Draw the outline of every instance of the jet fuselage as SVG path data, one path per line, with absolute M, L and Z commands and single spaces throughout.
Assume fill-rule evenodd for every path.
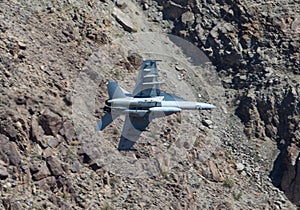
M 120 111 L 124 113 L 139 114 L 137 115 L 142 116 L 145 114 L 160 112 L 170 114 L 178 112 L 182 110 L 208 110 L 216 107 L 212 105 L 207 103 L 196 102 L 190 101 L 163 101 L 164 97 L 158 96 L 160 97 L 144 98 L 137 98 L 131 97 L 111 99 L 106 101 L 107 108 L 116 111 Z

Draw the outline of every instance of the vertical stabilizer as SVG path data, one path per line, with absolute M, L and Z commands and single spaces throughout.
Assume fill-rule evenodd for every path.
M 108 82 L 107 86 L 107 90 L 109 95 L 109 99 L 120 98 L 124 98 L 126 97 L 124 93 L 118 84 L 119 83 L 112 81 L 114 82 Z

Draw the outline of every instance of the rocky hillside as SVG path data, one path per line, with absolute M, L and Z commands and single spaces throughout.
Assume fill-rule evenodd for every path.
M 216 67 L 224 87 L 230 92 L 229 106 L 236 107 L 235 114 L 243 121 L 245 135 L 252 141 L 257 141 L 259 145 L 262 141 L 275 141 L 280 152 L 274 163 L 270 176 L 274 185 L 285 192 L 286 196 L 298 206 L 300 201 L 298 165 L 299 167 L 299 109 L 300 105 L 299 98 L 299 83 L 300 79 L 299 72 L 300 67 L 299 56 L 299 39 L 300 28 L 299 3 L 293 1 L 271 2 L 213 1 L 209 4 L 205 4 L 205 1 L 192 1 L 188 3 L 179 3 L 175 6 L 184 9 L 177 13 L 170 9 L 173 5 L 165 4 L 162 0 L 160 3 L 166 8 L 167 18 L 178 22 L 173 29 L 173 33 L 186 38 L 196 43 L 209 56 Z
M 178 1 L 147 0 L 125 1 L 120 0 L 60 1 L 42 2 L 34 0 L 26 1 L 13 0 L 0 2 L 0 109 L 0 209 L 255 209 L 295 209 L 300 206 L 299 134 L 300 32 L 300 4 L 295 1 L 230 1 L 200 0 Z M 124 119 L 119 119 L 102 133 L 93 131 L 97 120 L 103 113 L 102 108 L 107 95 L 105 87 L 106 80 L 117 80 L 125 89 L 132 90 L 141 60 L 149 58 L 163 59 L 160 65 L 160 77 L 168 84 L 162 88 L 169 92 L 174 92 L 183 98 L 205 101 L 215 104 L 218 108 L 210 112 L 187 112 L 154 121 L 143 134 L 137 144 L 138 152 L 118 152 L 116 148 Z

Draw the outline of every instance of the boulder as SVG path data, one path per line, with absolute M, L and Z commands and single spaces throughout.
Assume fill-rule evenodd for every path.
M 54 176 L 51 176 L 47 177 L 38 181 L 39 188 L 44 191 L 48 191 L 53 189 L 56 188 L 56 180 Z
M 211 120 L 207 119 L 203 119 L 202 122 L 203 125 L 210 128 L 212 127 L 213 123 Z
M 211 177 L 214 181 L 219 182 L 223 181 L 224 179 L 223 175 L 219 172 L 219 170 L 217 166 L 213 161 L 209 161 L 208 163 L 208 167 L 209 167 L 211 173 Z
M 37 165 L 33 165 L 31 168 L 31 170 L 33 174 L 32 176 L 33 180 L 38 181 L 47 177 L 50 176 L 50 172 L 46 164 L 46 162 L 39 163 L 36 162 L 32 164 L 39 164 Z
M 0 157 L 5 163 L 17 166 L 20 164 L 21 160 L 21 156 L 18 150 L 18 148 L 15 142 L 11 142 L 8 137 L 1 134 L 0 135 L 0 146 L 1 144 L 0 151 Z
M 126 2 L 122 0 L 117 0 L 115 4 L 116 4 L 117 7 L 121 9 L 125 9 L 127 6 Z
M 114 10 L 112 14 L 113 16 L 116 20 L 124 29 L 125 30 L 129 32 L 136 32 L 137 30 L 136 26 L 135 26 L 131 20 L 130 16 L 126 14 L 119 9 L 118 8 L 114 8 Z
M 19 204 L 19 202 L 15 200 L 12 196 L 8 196 L 10 197 L 3 198 L 2 201 L 4 208 L 5 209 L 10 209 L 17 210 L 22 209 Z
M 134 52 L 129 52 L 129 56 L 128 54 L 127 58 L 131 65 L 133 65 L 135 69 L 139 68 L 141 65 L 143 61 L 143 57 L 139 54 Z
M 75 131 L 74 127 L 72 123 L 72 121 L 68 120 L 66 120 L 63 124 L 62 128 L 60 129 L 59 133 L 65 137 L 66 141 L 70 143 L 73 139 L 75 135 Z
M 42 111 L 42 115 L 39 118 L 39 123 L 42 127 L 46 135 L 57 135 L 59 130 L 61 129 L 62 125 L 62 120 L 60 116 L 49 109 L 46 109 Z
M 9 175 L 7 171 L 6 167 L 0 165 L 0 179 L 4 180 L 4 179 L 8 178 Z
M 245 167 L 242 163 L 236 163 L 236 170 L 239 172 L 243 171 Z
M 50 146 L 51 148 L 55 148 L 62 142 L 60 140 L 52 136 L 47 136 L 47 142 L 48 146 Z
M 193 24 L 195 20 L 195 18 L 194 13 L 193 13 L 189 11 L 188 11 L 184 13 L 183 13 L 181 17 L 181 19 L 182 23 L 189 26 Z
M 48 166 L 51 172 L 51 174 L 55 176 L 59 176 L 63 174 L 63 172 L 64 172 L 60 162 L 56 157 L 51 156 L 46 159 L 46 161 Z
M 39 123 L 37 117 L 33 116 L 35 117 L 32 117 L 31 124 L 31 136 L 30 136 L 32 140 L 39 142 L 41 140 L 44 133 L 44 132 L 41 126 L 39 126 Z

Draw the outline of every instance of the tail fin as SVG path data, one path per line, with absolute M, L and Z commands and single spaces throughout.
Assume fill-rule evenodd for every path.
M 124 93 L 118 84 L 119 83 L 112 81 L 114 82 L 108 82 L 107 86 L 107 90 L 109 95 L 109 99 L 120 98 L 124 98 L 126 97 Z

